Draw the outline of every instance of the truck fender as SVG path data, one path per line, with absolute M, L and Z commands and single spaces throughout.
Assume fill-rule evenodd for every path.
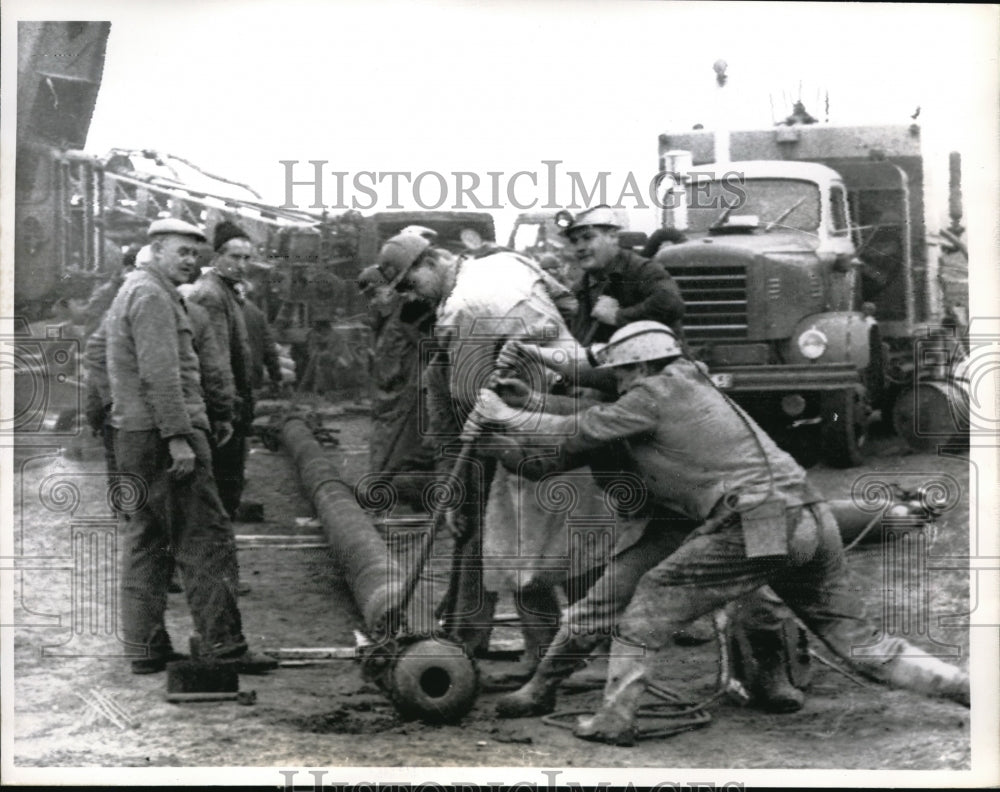
M 877 334 L 877 324 L 874 319 L 859 312 L 825 312 L 806 316 L 797 323 L 787 343 L 787 360 L 791 363 L 840 363 L 851 362 L 860 370 L 866 369 L 870 361 L 870 339 L 873 329 Z M 811 359 L 802 354 L 799 344 L 799 339 L 806 331 L 816 329 L 826 337 L 826 350 L 817 358 Z

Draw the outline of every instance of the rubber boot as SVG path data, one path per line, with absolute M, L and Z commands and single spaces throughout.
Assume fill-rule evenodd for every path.
M 641 696 L 645 692 L 651 658 L 648 653 L 641 656 L 624 656 L 613 649 L 609 664 L 608 679 L 601 708 L 594 716 L 579 718 L 573 734 L 579 738 L 619 746 L 633 746 L 638 738 L 638 731 L 635 715 Z
M 909 645 L 889 663 L 881 676 L 891 686 L 904 688 L 930 696 L 946 698 L 966 707 L 970 707 L 970 682 L 968 674 L 960 669 L 933 656 L 914 646 Z
M 578 668 L 592 645 L 582 640 L 573 640 L 564 626 L 558 632 L 549 649 L 539 663 L 531 679 L 519 689 L 499 698 L 496 705 L 496 715 L 500 718 L 513 718 L 537 716 L 551 713 L 555 708 L 557 690 L 561 682 Z
M 753 703 L 757 708 L 776 713 L 791 713 L 801 709 L 805 701 L 805 694 L 791 684 L 788 666 L 789 661 L 781 632 L 757 630 L 747 632 L 747 638 L 757 665 L 757 669 L 751 689 Z

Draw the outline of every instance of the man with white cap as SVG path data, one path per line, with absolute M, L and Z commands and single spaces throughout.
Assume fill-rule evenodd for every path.
M 580 307 L 577 317 L 571 328 L 575 337 L 585 344 L 606 341 L 617 328 L 632 321 L 645 320 L 661 321 L 679 334 L 685 305 L 675 282 L 661 265 L 620 247 L 618 238 L 621 225 L 612 209 L 606 205 L 599 205 L 579 213 L 562 232 L 568 240 L 577 264 L 584 271 L 574 291 Z
M 133 673 L 156 673 L 177 657 L 164 624 L 167 586 L 175 558 L 181 573 L 203 659 L 227 663 L 241 673 L 259 673 L 278 667 L 274 660 L 248 652 L 237 601 L 237 564 L 234 535 L 212 478 L 208 418 L 201 383 L 200 363 L 193 344 L 193 330 L 177 286 L 187 282 L 195 270 L 204 236 L 196 226 L 170 218 L 156 221 L 149 228 L 152 260 L 125 280 L 107 316 L 107 359 L 119 487 L 135 489 L 134 506 L 121 524 L 124 535 L 121 584 L 122 638 L 141 653 L 132 662 Z

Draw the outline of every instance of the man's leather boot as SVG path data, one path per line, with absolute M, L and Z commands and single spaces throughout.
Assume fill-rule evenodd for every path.
M 579 718 L 573 734 L 579 738 L 619 746 L 633 746 L 638 737 L 635 715 L 640 698 L 645 691 L 649 665 L 651 659 L 648 654 L 641 656 L 623 656 L 618 646 L 613 646 L 609 664 L 608 679 L 601 708 L 594 716 Z M 625 651 L 636 651 L 632 648 Z
M 788 657 L 781 632 L 766 630 L 747 631 L 747 636 L 757 665 L 757 669 L 751 688 L 753 705 L 766 711 L 778 713 L 791 713 L 801 709 L 805 701 L 805 696 L 802 691 L 792 685 L 789 674 Z

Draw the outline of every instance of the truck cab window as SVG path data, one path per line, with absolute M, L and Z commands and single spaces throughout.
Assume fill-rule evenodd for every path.
M 692 179 L 687 188 L 688 216 L 689 230 L 695 233 L 709 231 L 719 220 L 721 212 L 731 206 L 730 216 L 756 216 L 762 228 L 772 221 L 780 219 L 780 225 L 774 231 L 787 230 L 815 232 L 820 226 L 821 197 L 819 188 L 814 182 L 797 179 L 755 178 L 742 180 Z

